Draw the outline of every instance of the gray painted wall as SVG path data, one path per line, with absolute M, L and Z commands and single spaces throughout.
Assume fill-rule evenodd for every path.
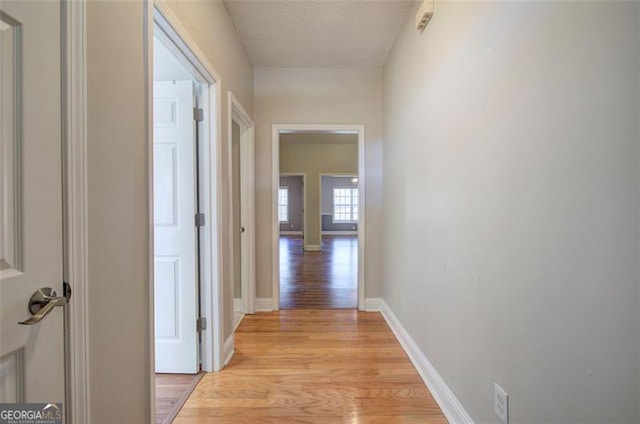
M 289 223 L 280 223 L 280 231 L 296 231 L 303 232 L 303 176 L 280 176 L 280 186 L 286 186 L 289 190 Z
M 333 222 L 333 214 L 322 214 L 321 221 L 322 219 L 322 229 L 323 233 L 340 232 L 348 231 L 350 232 L 357 231 L 358 223 Z
M 415 9 L 410 13 L 385 69 L 384 174 L 384 299 L 477 423 L 499 423 L 493 412 L 493 384 L 497 381 L 510 395 L 511 423 L 628 423 L 640 421 L 639 267 L 640 165 L 640 4 L 636 2 L 438 2 L 434 17 L 422 34 L 413 28 Z

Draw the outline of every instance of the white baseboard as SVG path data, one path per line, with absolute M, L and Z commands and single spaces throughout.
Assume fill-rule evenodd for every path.
M 357 230 L 354 230 L 350 231 L 321 231 L 322 235 L 358 235 L 358 231 Z
M 235 332 L 241 323 L 245 315 L 245 314 L 242 313 L 238 311 L 234 311 L 234 334 Z
M 304 245 L 304 250 L 307 251 L 321 251 L 321 246 L 319 245 Z
M 234 298 L 234 311 L 242 312 L 242 299 L 240 298 Z
M 270 312 L 274 310 L 273 299 L 271 298 L 257 298 L 255 299 L 255 303 L 256 311 L 259 312 Z
M 301 231 L 280 231 L 280 235 L 303 235 L 303 232 Z
M 234 349 L 235 342 L 234 341 L 234 336 L 235 335 L 231 334 L 224 343 L 224 366 L 226 366 L 232 358 L 234 354 L 235 350 Z
M 382 299 L 380 305 L 380 310 L 387 323 L 407 354 L 444 414 L 450 423 L 457 423 L 474 424 L 472 419 L 436 370 L 412 338 L 386 303 Z
M 365 302 L 364 310 L 368 312 L 377 312 L 381 311 L 381 309 L 383 301 L 381 298 L 367 298 L 366 297 Z

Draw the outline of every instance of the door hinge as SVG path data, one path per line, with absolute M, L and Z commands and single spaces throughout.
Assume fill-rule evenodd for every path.
M 201 317 L 197 319 L 197 331 L 200 332 L 206 329 L 207 327 L 206 319 L 205 317 Z
M 204 113 L 202 108 L 196 108 L 198 107 L 194 108 L 194 120 L 198 122 L 199 122 L 203 121 L 204 117 Z
M 205 214 L 203 213 L 199 213 L 195 214 L 195 226 L 197 227 L 201 227 L 205 225 Z
M 68 282 L 64 281 L 63 282 L 63 295 L 67 300 L 68 303 L 72 295 L 72 290 L 71 286 Z

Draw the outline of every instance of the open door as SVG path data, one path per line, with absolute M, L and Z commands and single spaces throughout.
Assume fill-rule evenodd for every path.
M 197 373 L 199 368 L 197 326 L 198 310 L 198 283 L 197 278 L 198 254 L 195 216 L 196 212 L 196 148 L 194 110 L 194 87 L 192 81 L 154 82 L 154 198 L 155 322 L 155 364 L 157 373 Z
M 231 244 L 231 256 L 232 283 L 231 292 L 235 296 L 229 300 L 234 302 L 234 318 L 236 327 L 243 314 L 253 314 L 255 310 L 255 184 L 254 169 L 255 165 L 254 128 L 254 122 L 232 93 L 228 92 L 229 119 L 228 123 L 229 133 L 228 155 L 229 171 L 228 179 L 231 185 L 232 198 L 228 209 L 232 231 Z
M 43 403 L 41 411 L 56 419 L 62 418 L 64 397 L 64 334 L 63 307 L 67 300 L 63 295 L 62 137 L 61 84 L 61 6 L 59 1 L 1 1 L 0 6 L 0 298 L 0 403 L 34 402 Z M 29 305 L 35 292 L 42 295 L 36 304 Z

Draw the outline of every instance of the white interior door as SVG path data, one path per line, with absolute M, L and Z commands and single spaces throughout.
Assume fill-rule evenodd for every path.
M 194 104 L 194 89 L 192 81 L 154 82 L 154 186 L 155 300 L 155 349 L 156 373 L 197 373 L 199 369 L 197 333 L 197 250 L 195 218 L 196 208 L 196 172 Z
M 29 298 L 42 287 L 52 287 L 61 297 L 63 288 L 63 258 L 61 136 L 61 100 L 60 33 L 61 7 L 58 1 L 4 1 L 0 2 L 0 275 L 0 403 L 9 402 L 63 403 L 64 399 L 64 355 L 63 308 L 55 307 L 39 322 L 32 325 L 21 325 L 17 322 L 33 317 L 28 308 Z

